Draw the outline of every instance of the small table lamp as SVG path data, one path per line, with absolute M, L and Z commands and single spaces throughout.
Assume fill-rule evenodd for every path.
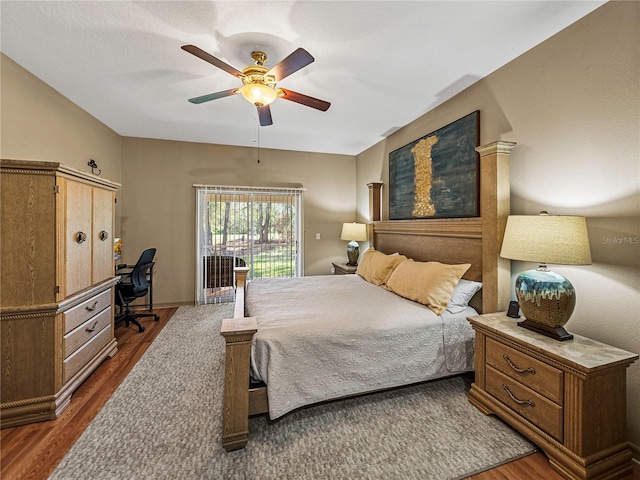
M 353 266 L 357 266 L 359 255 L 359 246 L 358 241 L 367 241 L 367 236 L 366 225 L 364 224 L 352 222 L 354 223 L 344 223 L 342 229 L 341 236 L 341 240 L 349 240 L 347 248 L 348 261 L 347 265 Z
M 592 264 L 585 218 L 576 216 L 553 216 L 543 211 L 537 216 L 508 216 L 507 223 L 500 256 L 504 258 L 539 263 L 539 268 L 521 273 L 517 278 L 515 288 L 519 305 L 526 320 L 517 324 L 521 326 L 558 340 L 567 340 L 574 337 L 563 328 L 575 308 L 576 296 L 574 287 L 566 278 L 549 270 L 547 263 L 566 265 L 583 265 Z

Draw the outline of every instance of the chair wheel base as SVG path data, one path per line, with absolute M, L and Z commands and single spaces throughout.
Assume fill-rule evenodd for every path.
M 114 325 L 115 326 L 124 321 L 126 327 L 129 327 L 130 323 L 138 327 L 138 332 L 141 333 L 145 331 L 144 326 L 136 319 L 142 317 L 149 317 L 153 316 L 155 321 L 159 321 L 159 316 L 154 314 L 136 314 L 130 311 L 124 313 L 124 315 L 115 318 Z

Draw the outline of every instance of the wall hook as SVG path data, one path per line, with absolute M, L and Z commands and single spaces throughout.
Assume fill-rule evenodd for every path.
M 98 169 L 97 163 L 94 161 L 96 160 L 91 159 L 88 163 L 92 170 L 92 174 L 96 175 L 100 175 L 102 170 Z M 97 168 L 97 173 L 93 170 L 96 170 Z

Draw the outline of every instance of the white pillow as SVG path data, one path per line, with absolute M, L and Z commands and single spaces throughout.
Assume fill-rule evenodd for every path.
M 455 288 L 448 303 L 446 310 L 452 313 L 459 313 L 465 310 L 474 294 L 480 290 L 482 286 L 482 283 L 463 279 L 460 279 Z

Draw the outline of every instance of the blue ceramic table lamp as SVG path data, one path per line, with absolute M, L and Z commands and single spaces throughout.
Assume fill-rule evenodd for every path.
M 348 240 L 349 242 L 347 248 L 348 261 L 347 265 L 352 266 L 357 266 L 359 255 L 359 246 L 358 241 L 367 241 L 367 236 L 366 225 L 361 223 L 344 223 L 342 229 L 341 236 L 341 240 Z
M 524 216 L 513 215 L 508 217 L 500 256 L 509 259 L 539 263 L 539 268 L 521 273 L 517 278 L 515 287 L 518 303 L 526 320 L 517 324 L 521 326 L 558 340 L 567 340 L 573 338 L 564 328 L 574 309 L 576 301 L 576 294 L 573 285 L 563 276 L 550 271 L 546 264 L 573 265 L 584 265 L 591 264 L 591 258 L 585 218 L 576 216 L 554 216 L 542 211 L 540 215 Z

